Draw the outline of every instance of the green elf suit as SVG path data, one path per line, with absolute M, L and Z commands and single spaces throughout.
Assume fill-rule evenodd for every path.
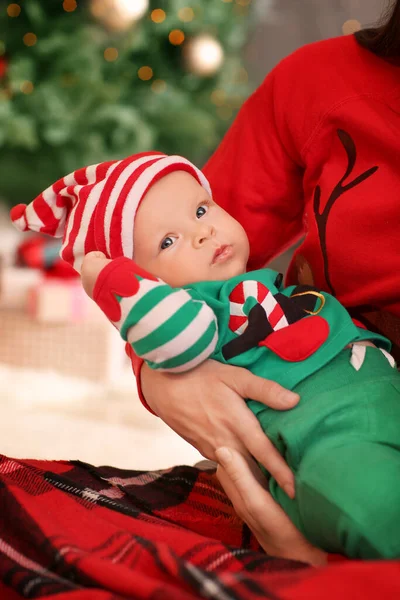
M 311 542 L 328 551 L 363 558 L 400 558 L 400 375 L 390 354 L 390 344 L 387 339 L 357 326 L 342 305 L 333 296 L 305 286 L 282 288 L 282 276 L 269 269 L 246 273 L 226 281 L 207 281 L 189 285 L 183 289 L 173 288 L 138 268 L 132 260 L 121 258 L 110 263 L 98 277 L 94 294 L 95 300 L 120 332 L 122 337 L 152 368 L 177 373 L 188 371 L 209 358 L 246 369 L 301 394 L 298 406 L 288 411 L 276 411 L 250 399 L 247 404 L 257 417 L 264 431 L 285 459 L 295 474 L 296 496 L 292 501 L 271 477 L 269 483 L 271 493 L 299 529 Z M 379 348 L 352 344 L 363 340 L 371 340 Z

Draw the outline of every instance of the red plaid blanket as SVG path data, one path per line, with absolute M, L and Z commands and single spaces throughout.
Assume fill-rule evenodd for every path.
M 54 462 L 23 460 L 0 457 L 0 599 L 55 597 L 59 600 L 118 600 L 127 598 L 161 600 L 190 600 L 197 598 L 232 600 L 349 599 L 400 599 L 400 563 L 383 562 L 379 563 L 342 562 L 320 569 L 309 568 L 301 564 L 269 557 L 262 552 L 247 528 L 236 516 L 212 473 L 199 471 L 191 467 L 177 467 L 169 470 L 149 472 L 129 471 L 108 467 L 96 467 L 80 462 Z

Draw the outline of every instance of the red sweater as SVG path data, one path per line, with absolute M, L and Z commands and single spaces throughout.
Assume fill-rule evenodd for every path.
M 210 182 L 215 201 L 245 226 L 249 238 L 251 250 L 249 269 L 260 268 L 305 234 L 304 241 L 295 253 L 288 272 L 287 282 L 311 283 L 335 295 L 348 308 L 367 305 L 383 308 L 400 317 L 400 66 L 384 61 L 359 45 L 353 36 L 345 36 L 304 46 L 280 63 L 246 102 L 221 144 L 203 170 Z M 134 360 L 135 373 L 139 376 L 140 364 Z

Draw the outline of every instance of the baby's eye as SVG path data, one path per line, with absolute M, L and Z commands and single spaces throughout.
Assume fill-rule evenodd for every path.
M 207 207 L 204 205 L 197 207 L 196 216 L 197 218 L 201 218 L 207 211 Z
M 174 241 L 172 237 L 166 237 L 161 243 L 160 247 L 162 251 L 163 250 L 173 245 Z

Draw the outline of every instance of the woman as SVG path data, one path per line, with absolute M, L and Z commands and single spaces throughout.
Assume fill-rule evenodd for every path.
M 300 49 L 277 66 L 245 104 L 219 148 L 204 169 L 213 189 L 216 201 L 242 223 L 249 235 L 251 250 L 249 268 L 259 268 L 305 235 L 289 267 L 288 283 L 311 283 L 336 295 L 357 319 L 391 338 L 398 354 L 400 342 L 400 273 L 399 234 L 400 212 L 399 137 L 400 129 L 400 0 L 396 0 L 382 26 L 361 31 L 355 35 L 321 42 Z M 241 369 L 209 361 L 192 371 L 178 377 L 152 371 L 144 364 L 139 372 L 143 396 L 149 407 L 171 427 L 209 458 L 219 462 L 219 478 L 239 514 L 248 524 L 266 550 L 272 554 L 322 563 L 325 556 L 304 541 L 260 484 L 262 475 L 251 459 L 251 455 L 266 466 L 282 486 L 291 473 L 265 436 L 243 399 L 252 398 L 274 408 L 291 409 L 299 399 L 274 383 L 262 380 Z

